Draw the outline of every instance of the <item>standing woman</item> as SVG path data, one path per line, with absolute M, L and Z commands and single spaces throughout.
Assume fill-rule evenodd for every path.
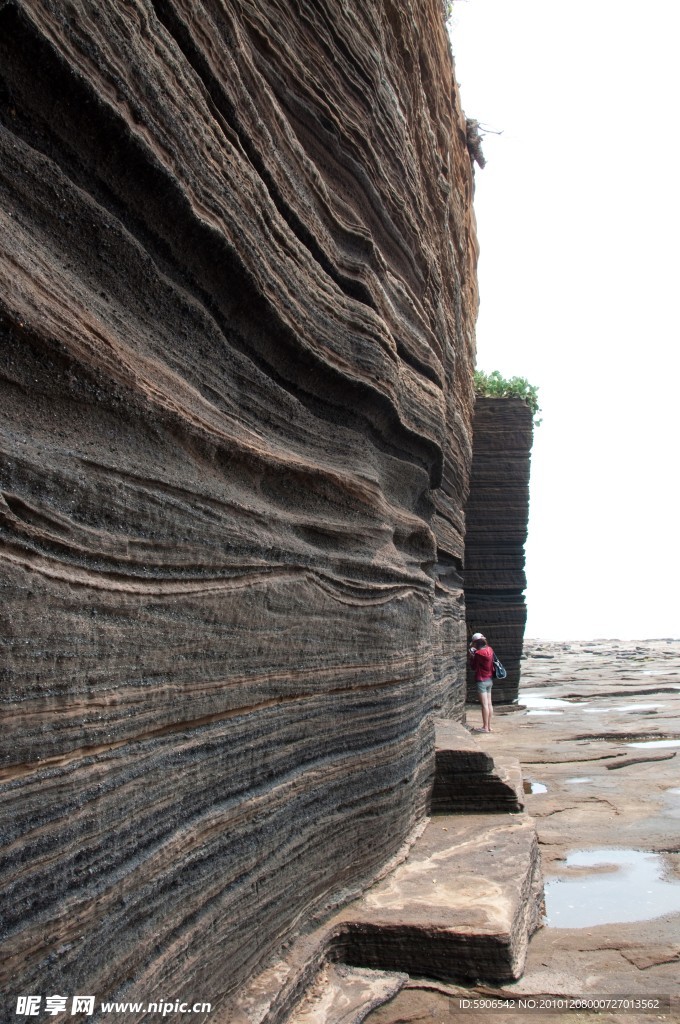
M 482 712 L 482 732 L 492 733 L 491 722 L 493 713 L 491 692 L 493 683 L 493 672 L 494 652 L 482 633 L 474 633 L 471 640 L 469 663 L 475 674 L 475 680 Z

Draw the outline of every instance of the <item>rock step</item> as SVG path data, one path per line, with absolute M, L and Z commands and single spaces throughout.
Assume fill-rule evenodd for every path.
M 494 815 L 438 816 L 432 819 L 405 862 L 340 915 L 342 923 L 335 935 L 335 957 L 352 965 L 452 981 L 486 980 L 505 981 L 521 977 L 529 938 L 539 924 L 542 902 L 542 885 L 538 845 L 533 819 L 525 815 Z
M 510 813 L 523 811 L 524 803 L 522 777 L 519 763 L 516 759 L 493 757 L 483 750 L 476 739 L 461 725 L 453 721 L 441 719 L 435 721 L 435 777 L 431 799 L 431 812 L 436 814 L 443 813 L 499 812 Z
M 493 983 L 517 980 L 523 972 L 529 938 L 539 924 L 542 905 L 542 884 L 539 849 L 533 819 L 525 814 L 441 815 L 430 820 L 402 863 L 353 902 L 314 931 L 301 936 L 240 994 L 226 1016 L 217 1016 L 215 1024 L 337 1024 L 341 1021 L 360 1021 L 379 1001 L 390 998 L 403 984 L 405 976 L 418 976 L 450 982 L 487 981 Z

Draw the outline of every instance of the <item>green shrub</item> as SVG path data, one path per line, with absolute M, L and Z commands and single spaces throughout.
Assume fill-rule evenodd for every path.
M 520 377 L 504 378 L 499 371 L 495 370 L 488 374 L 481 371 L 474 371 L 474 388 L 476 394 L 485 397 L 504 398 L 509 397 L 518 398 L 526 402 L 533 414 L 535 427 L 539 425 L 541 421 L 537 417 L 541 410 L 538 401 L 538 390 L 536 386 L 532 385 L 524 378 Z

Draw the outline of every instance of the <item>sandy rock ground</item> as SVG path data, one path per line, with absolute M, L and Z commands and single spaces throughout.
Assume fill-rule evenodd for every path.
M 633 641 L 599 640 L 588 642 L 526 642 L 518 707 L 496 708 L 492 735 L 475 735 L 490 754 L 514 755 L 520 760 L 525 782 L 527 810 L 536 820 L 546 886 L 546 924 L 532 937 L 523 979 L 503 988 L 481 985 L 471 988 L 448 986 L 412 978 L 400 995 L 368 1016 L 370 1024 L 413 1024 L 432 1021 L 553 1022 L 558 1019 L 633 1024 L 655 1021 L 680 1021 L 680 640 Z M 584 1012 L 571 1007 L 570 998 L 628 997 L 629 1005 L 612 1011 Z M 467 726 L 473 730 L 482 724 L 478 706 L 467 708 Z M 461 998 L 479 1001 L 476 1008 L 461 1009 Z M 546 996 L 553 1000 L 553 1013 L 543 1010 Z M 633 1001 L 651 1000 L 651 1007 L 644 1009 Z M 516 1000 L 508 1010 L 501 1005 L 506 998 Z M 489 1000 L 500 999 L 501 1008 L 493 1009 Z

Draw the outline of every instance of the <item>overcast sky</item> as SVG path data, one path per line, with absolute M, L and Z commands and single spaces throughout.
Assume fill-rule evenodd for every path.
M 485 137 L 486 169 L 477 171 L 475 204 L 481 250 L 477 366 L 527 378 L 539 387 L 543 423 L 536 431 L 532 458 L 529 539 L 527 545 L 527 636 L 558 639 L 680 637 L 678 530 L 680 503 L 677 442 L 680 401 L 680 187 L 678 107 L 680 103 L 680 5 L 673 0 L 591 0 L 586 4 L 560 4 L 546 0 L 454 0 L 450 31 L 465 114 L 504 134 Z

